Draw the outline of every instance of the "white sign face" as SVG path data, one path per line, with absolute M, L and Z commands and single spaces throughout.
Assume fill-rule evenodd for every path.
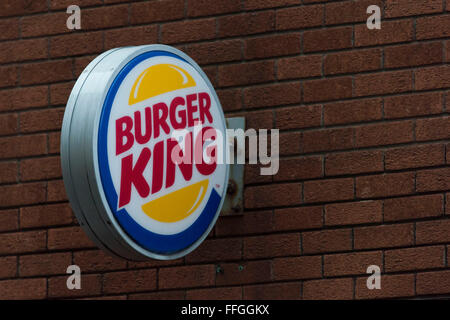
M 198 65 L 183 53 L 171 47 L 155 45 L 142 47 L 115 49 L 109 54 L 90 64 L 80 78 L 72 93 L 65 116 L 61 144 L 67 143 L 67 152 L 62 148 L 64 178 L 69 197 L 80 221 L 94 240 L 117 255 L 132 259 L 148 257 L 163 259 L 177 258 L 190 252 L 201 243 L 213 226 L 221 209 L 228 179 L 228 166 L 218 159 L 218 149 L 224 144 L 225 122 L 220 103 L 211 84 Z M 92 173 L 86 182 L 90 187 L 94 182 L 98 195 L 95 191 L 88 197 L 96 208 L 100 202 L 102 208 L 95 213 L 87 212 L 81 200 L 86 192 L 75 180 L 79 173 L 81 179 Z M 71 167 L 71 150 L 83 149 L 88 154 L 87 173 Z M 88 143 L 81 146 L 82 139 L 70 139 L 71 134 L 85 136 L 91 133 L 93 138 L 87 137 Z M 87 110 L 86 101 L 97 111 L 91 120 L 92 110 Z M 73 161 L 78 161 L 81 155 L 73 156 Z M 93 91 L 98 95 L 97 99 L 92 98 Z M 73 127 L 79 123 L 83 128 Z

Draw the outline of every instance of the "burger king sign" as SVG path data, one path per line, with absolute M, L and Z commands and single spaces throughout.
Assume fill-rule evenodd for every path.
M 118 256 L 131 260 L 158 259 L 174 259 L 185 255 L 193 250 L 202 242 L 214 225 L 223 203 L 228 179 L 228 166 L 219 160 L 218 146 L 224 144 L 225 121 L 219 100 L 208 78 L 194 61 L 182 52 L 171 47 L 161 45 L 116 48 L 101 54 L 87 66 L 75 84 L 66 107 L 61 138 L 61 153 L 64 181 L 71 204 L 79 222 L 91 239 L 104 249 Z

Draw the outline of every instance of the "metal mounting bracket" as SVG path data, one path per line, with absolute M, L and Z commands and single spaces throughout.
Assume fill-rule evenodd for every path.
M 245 152 L 245 146 L 242 148 L 234 141 L 234 137 L 227 137 L 227 139 L 232 139 L 232 141 L 227 141 L 228 145 L 227 148 L 234 147 L 234 159 L 233 164 L 229 164 L 229 178 L 226 197 L 225 198 L 221 212 L 221 215 L 225 216 L 236 215 L 242 215 L 244 212 L 244 172 L 245 164 L 237 164 L 236 157 Z M 234 117 L 232 118 L 226 118 L 226 124 L 228 129 L 241 129 L 245 131 L 245 117 Z

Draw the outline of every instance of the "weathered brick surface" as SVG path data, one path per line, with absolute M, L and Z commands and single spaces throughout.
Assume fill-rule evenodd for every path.
M 82 30 L 71 31 L 66 28 L 66 9 L 73 1 L 65 0 L 33 1 L 1 0 L 0 5 L 0 299 L 83 298 L 104 299 L 365 299 L 449 296 L 450 202 L 450 66 L 450 0 L 421 0 L 185 0 L 79 0 L 82 11 Z M 226 116 L 245 116 L 247 128 L 280 130 L 280 167 L 276 176 L 260 176 L 259 165 L 246 165 L 243 215 L 221 217 L 205 242 L 187 257 L 171 261 L 128 262 L 100 251 L 79 227 L 69 204 L 62 179 L 60 159 L 60 132 L 65 106 L 75 81 L 87 65 L 101 52 L 117 47 L 154 43 L 171 44 L 184 51 L 200 64 L 216 88 Z M 66 288 L 66 267 L 75 263 L 82 268 L 82 291 L 71 291 Z M 366 26 L 368 5 L 380 5 L 382 12 L 382 30 L 369 30 Z M 382 290 L 368 290 L 366 268 L 377 264 L 382 270 Z

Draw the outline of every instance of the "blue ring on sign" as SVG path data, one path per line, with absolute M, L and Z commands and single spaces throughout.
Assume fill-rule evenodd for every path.
M 108 92 L 101 112 L 98 135 L 98 161 L 102 185 L 110 208 L 114 216 L 124 231 L 137 243 L 144 248 L 152 252 L 163 254 L 171 254 L 187 248 L 199 239 L 205 233 L 216 214 L 221 201 L 221 197 L 213 186 L 211 194 L 204 209 L 194 223 L 182 232 L 171 235 L 163 235 L 152 232 L 144 228 L 135 221 L 125 209 L 117 210 L 118 196 L 113 184 L 108 159 L 107 136 L 109 121 L 112 105 L 118 90 L 123 81 L 128 74 L 136 65 L 145 60 L 153 57 L 162 56 L 167 56 L 176 58 L 189 64 L 189 62 L 175 54 L 163 51 L 152 51 L 141 54 L 126 64 L 114 80 Z

